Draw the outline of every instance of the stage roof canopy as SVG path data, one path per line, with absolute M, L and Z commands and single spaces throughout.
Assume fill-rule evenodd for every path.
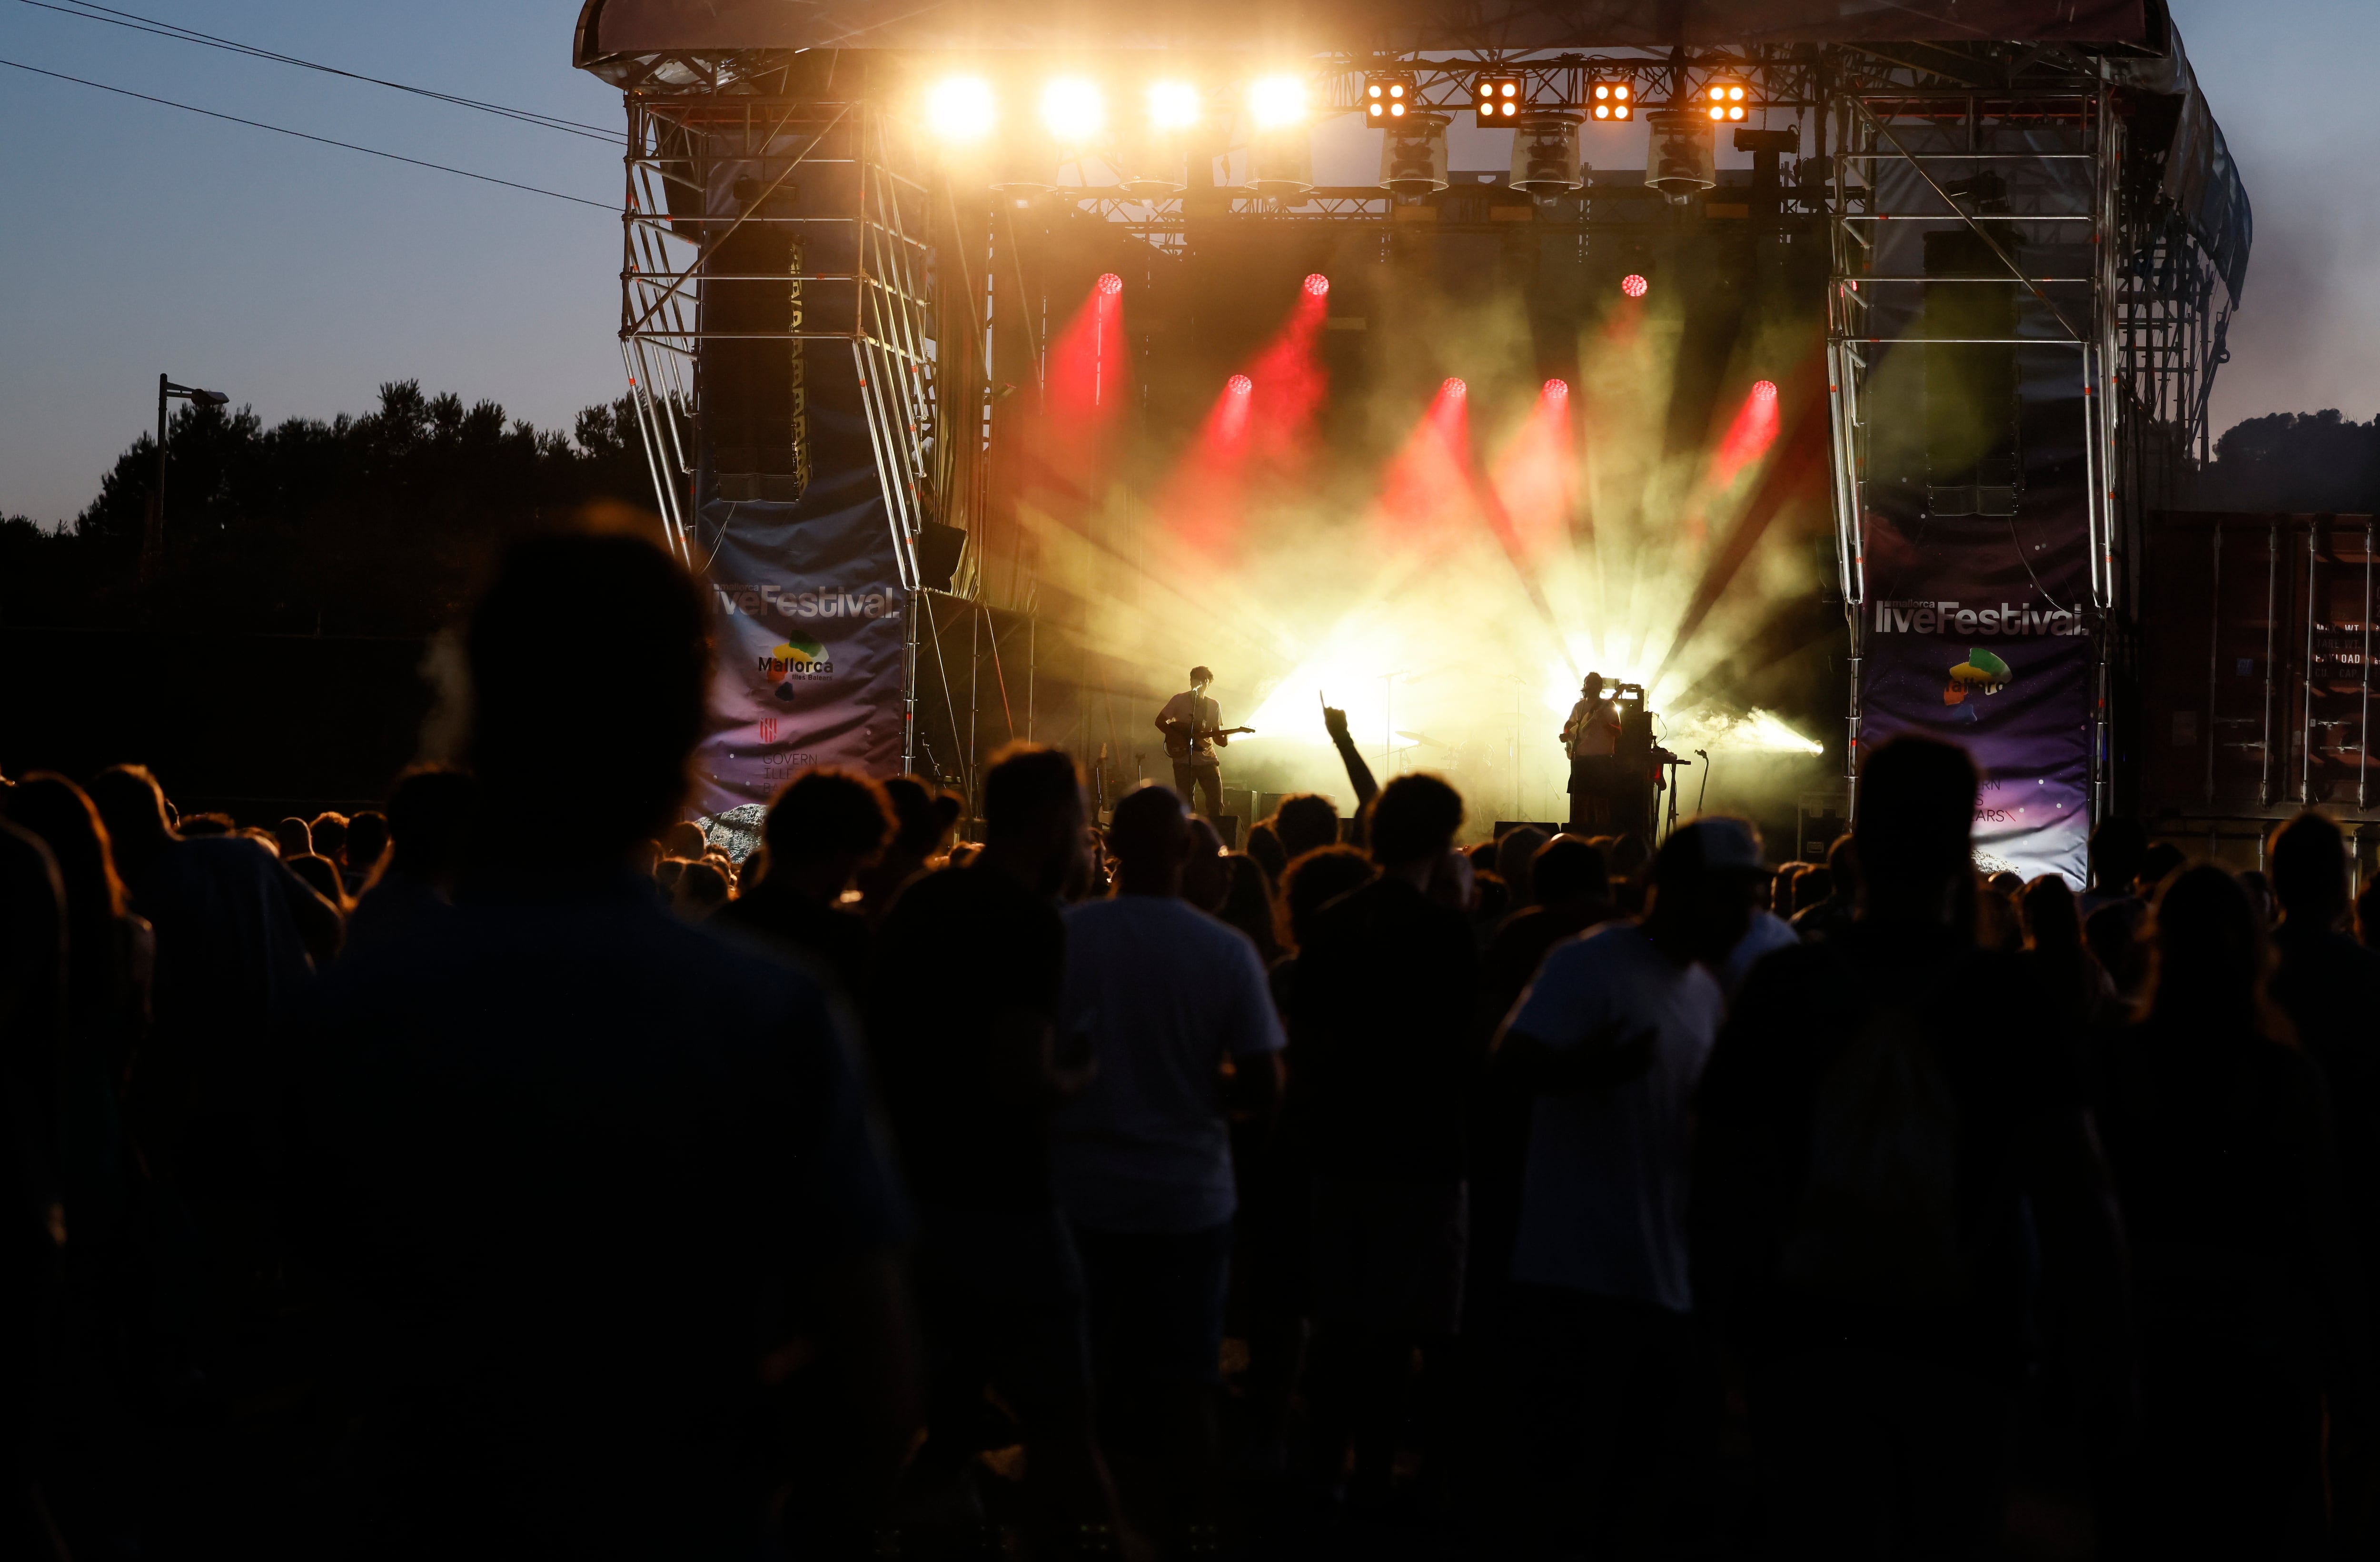
M 2154 38 L 2149 0 L 587 0 L 579 22 L 578 64 L 607 56 L 718 50 L 880 49 L 908 51 L 1038 50 L 1095 52 L 1153 49 L 1336 53 L 1482 48 L 1542 49 L 1796 43 L 2022 41 L 2142 44 Z

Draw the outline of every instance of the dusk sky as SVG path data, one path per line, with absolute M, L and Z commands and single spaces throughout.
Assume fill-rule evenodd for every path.
M 408 377 L 552 427 L 624 388 L 616 344 L 619 225 L 607 212 L 276 135 L 0 67 L 0 132 L 9 152 L 1 181 L 0 262 L 12 281 L 0 329 L 0 510 L 52 523 L 81 509 L 115 457 L 152 421 L 155 374 L 224 390 L 268 420 L 369 410 L 380 382 Z M 2246 294 L 2215 397 L 2216 429 L 2261 412 L 2337 407 L 2360 421 L 2380 410 L 2380 188 L 2367 62 L 2380 55 L 2380 5 L 2369 0 L 2172 0 L 2190 53 L 2248 182 L 2258 229 Z M 0 58 L 604 202 L 618 199 L 618 153 L 601 142 L 356 82 L 137 32 L 17 0 L 0 0 Z M 577 0 L 420 0 L 370 6 L 337 0 L 127 0 L 131 11 L 349 69 L 612 128 L 622 118 L 616 93 L 568 64 Z

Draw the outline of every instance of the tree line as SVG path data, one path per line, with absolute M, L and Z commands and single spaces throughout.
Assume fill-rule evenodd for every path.
M 0 624 L 9 628 L 120 628 L 320 635 L 424 636 L 455 620 L 495 555 L 512 538 L 568 522 L 597 505 L 625 505 L 650 512 L 653 492 L 629 399 L 583 409 L 567 435 L 509 418 L 499 404 L 425 393 L 411 380 L 382 384 L 375 411 L 329 420 L 293 418 L 268 429 L 252 410 L 182 407 L 167 425 L 164 555 L 151 584 L 140 584 L 141 549 L 157 459 L 154 435 L 143 434 L 118 457 L 91 501 L 70 524 L 48 530 L 21 516 L 0 519 Z
M 2308 413 L 2275 413 L 2240 421 L 2221 435 L 2214 448 L 2215 459 L 2201 472 L 2192 508 L 2261 513 L 2371 513 L 2380 506 L 2380 416 L 2360 424 L 2333 409 Z

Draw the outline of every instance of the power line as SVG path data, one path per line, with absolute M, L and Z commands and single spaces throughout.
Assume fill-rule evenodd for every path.
M 254 46 L 164 21 L 79 0 L 70 5 L 51 4 L 48 0 L 19 0 L 25 4 L 61 14 L 345 78 L 489 113 L 540 127 L 620 145 L 625 138 L 617 132 L 550 115 L 464 97 L 366 75 Z
M 595 201 L 467 170 L 246 118 L 104 84 L 0 57 L 0 65 L 139 100 L 398 162 L 613 212 L 617 210 L 612 203 Z

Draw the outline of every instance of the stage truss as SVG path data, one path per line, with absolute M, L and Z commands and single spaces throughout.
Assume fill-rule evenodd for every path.
M 755 339 L 849 344 L 903 592 L 920 592 L 919 541 L 927 525 L 955 516 L 949 498 L 979 485 L 980 417 L 973 438 L 938 438 L 946 406 L 981 405 L 981 328 L 965 323 L 973 299 L 938 287 L 932 189 L 905 121 L 862 99 L 774 98 L 709 92 L 629 96 L 619 343 L 669 543 L 695 567 L 703 395 L 698 367 L 704 342 Z M 705 293 L 722 284 L 798 283 L 794 317 L 779 329 L 720 329 L 705 316 Z M 824 270 L 795 264 L 790 275 L 757 274 L 722 264 L 719 250 L 749 224 L 790 229 L 801 254 L 834 257 Z M 905 767 L 915 760 L 920 614 L 909 613 L 903 675 Z M 795 192 L 806 178 L 833 192 L 824 209 L 792 214 L 766 210 L 777 191 Z M 713 210 L 722 167 L 741 170 L 760 188 L 733 214 Z M 956 331 L 944 312 L 954 308 L 964 319 Z
M 1367 71 L 1409 72 L 1423 108 L 1467 112 L 1473 79 L 1485 68 L 1520 77 L 1530 111 L 1576 110 L 1594 81 L 1624 74 L 1637 84 L 1640 110 L 1693 101 L 1713 79 L 1746 83 L 1756 125 L 1795 127 L 1802 150 L 1780 189 L 1778 227 L 1824 238 L 1831 261 L 1827 303 L 1831 494 L 1838 575 L 1850 643 L 1845 801 L 1860 751 L 1869 453 L 1883 409 L 1864 395 L 1880 352 L 1927 338 L 1879 323 L 1878 291 L 1969 286 L 1976 279 L 1877 274 L 1868 263 L 1877 230 L 1893 222 L 1969 229 L 1998 248 L 2027 301 L 2024 331 L 1975 343 L 2070 348 L 2083 397 L 2091 491 L 2086 541 L 2097 665 L 2092 750 L 2094 819 L 2111 806 L 2110 676 L 2129 653 L 2143 515 L 2172 503 L 2209 448 L 2208 399 L 2234 298 L 2201 236 L 2128 154 L 2122 52 L 2018 43 L 1533 53 L 1492 49 L 1319 58 L 1309 75 L 1315 99 L 1333 112 L 1355 112 Z M 802 279 L 850 287 L 847 312 L 779 336 L 851 344 L 905 590 L 921 591 L 917 541 L 929 519 L 964 528 L 984 509 L 992 421 L 988 370 L 994 275 L 1009 263 L 1000 225 L 932 173 L 889 101 L 783 96 L 791 73 L 784 55 L 746 52 L 659 56 L 621 74 L 629 116 L 620 340 L 665 525 L 690 563 L 700 412 L 695 387 L 705 282 L 777 280 L 707 268 L 718 223 L 686 216 L 708 185 L 702 160 L 728 156 L 791 171 L 802 163 L 849 162 L 859 170 L 852 209 L 827 215 L 734 220 L 856 225 L 860 238 L 853 271 Z M 1415 201 L 1370 187 L 1317 189 L 1289 199 L 1215 187 L 1152 201 L 1087 180 L 1051 194 L 1161 249 L 1182 247 L 1195 220 L 1391 226 Z M 2027 166 L 2084 177 L 2037 180 L 2076 191 L 2069 208 L 2005 214 L 1975 210 L 1955 191 L 1985 167 L 2015 173 Z M 2028 275 L 2004 230 L 2020 222 L 2061 228 L 2095 258 L 2084 271 Z M 1599 179 L 1590 189 L 1539 203 L 1545 226 L 1594 230 L 1596 203 L 1658 194 Z M 905 762 L 915 758 L 920 619 L 912 613 L 905 677 Z M 1896 210 L 1876 194 L 1901 169 L 1933 203 Z M 968 547 L 951 591 L 981 596 L 980 557 Z M 780 144 L 789 126 L 809 138 L 797 151 Z

